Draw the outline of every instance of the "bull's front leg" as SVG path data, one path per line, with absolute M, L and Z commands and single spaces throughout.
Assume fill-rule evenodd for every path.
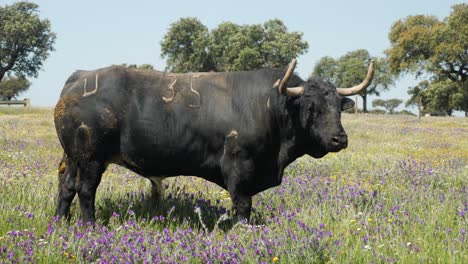
M 152 198 L 153 202 L 159 202 L 164 196 L 165 191 L 165 187 L 163 182 L 163 178 L 161 177 L 149 177 L 150 180 L 152 185 L 151 191 L 152 195 Z
M 247 188 L 249 187 L 249 183 L 244 179 L 250 176 L 241 170 L 235 168 L 239 165 L 234 161 L 228 162 L 227 160 L 225 166 L 224 164 L 223 175 L 228 191 L 231 197 L 234 221 L 237 222 L 244 220 L 249 221 L 252 207 L 252 196 L 247 193 Z
M 252 204 L 252 196 L 246 195 L 239 193 L 239 190 L 232 190 L 234 191 L 229 191 L 231 196 L 232 202 L 232 208 L 234 212 L 234 221 L 237 222 L 244 220 L 249 221 L 251 212 Z
M 249 191 L 250 182 L 251 182 L 253 178 L 254 164 L 247 153 L 240 146 L 238 142 L 238 132 L 233 130 L 226 136 L 223 156 L 221 160 L 221 170 L 223 175 L 223 179 L 228 191 L 230 194 L 232 202 L 232 207 L 234 214 L 234 221 L 249 220 L 252 207 L 252 196 Z

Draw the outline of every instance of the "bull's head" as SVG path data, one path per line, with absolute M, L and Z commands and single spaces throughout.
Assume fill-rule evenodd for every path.
M 287 83 L 295 68 L 296 60 L 293 60 L 290 65 L 284 77 L 275 84 L 278 88 L 280 93 L 285 96 L 289 97 L 293 100 L 288 100 L 288 110 L 292 115 L 294 127 L 304 143 L 304 151 L 311 156 L 318 158 L 323 156 L 329 152 L 336 152 L 347 147 L 348 142 L 347 137 L 341 123 L 341 112 L 354 106 L 354 101 L 344 96 L 354 95 L 359 93 L 369 86 L 372 80 L 374 71 L 374 63 L 371 61 L 365 80 L 360 84 L 349 88 L 336 88 L 331 84 L 322 80 L 311 78 L 298 87 L 287 87 Z

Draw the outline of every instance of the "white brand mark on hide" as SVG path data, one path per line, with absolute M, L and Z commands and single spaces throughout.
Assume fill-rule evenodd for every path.
M 86 97 L 93 94 L 96 94 L 98 89 L 98 74 L 96 74 L 95 85 L 95 89 L 93 91 L 87 92 L 87 78 L 84 79 L 84 92 L 83 97 Z

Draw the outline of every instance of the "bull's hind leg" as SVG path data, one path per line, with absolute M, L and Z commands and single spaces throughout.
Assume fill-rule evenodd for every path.
M 58 174 L 58 202 L 56 214 L 60 217 L 70 218 L 70 207 L 76 193 L 75 184 L 75 179 L 77 175 L 77 169 L 76 164 L 70 163 L 65 154 L 64 154 L 62 159 L 59 165 Z
M 88 222 L 95 223 L 95 201 L 96 191 L 101 179 L 102 174 L 106 167 L 104 162 L 98 161 L 82 161 L 79 165 L 79 179 L 77 180 L 76 189 L 78 193 L 83 222 Z

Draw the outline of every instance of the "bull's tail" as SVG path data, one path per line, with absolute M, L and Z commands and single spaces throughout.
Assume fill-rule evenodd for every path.
M 66 152 L 64 152 L 61 160 L 58 167 L 58 188 L 59 194 L 61 190 L 61 186 L 64 180 L 64 174 L 67 167 L 67 157 L 65 153 Z

